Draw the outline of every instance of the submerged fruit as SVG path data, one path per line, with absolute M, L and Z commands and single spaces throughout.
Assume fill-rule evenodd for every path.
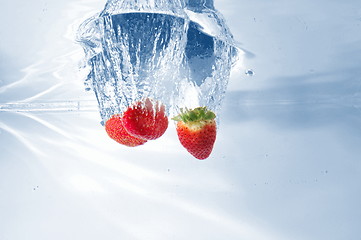
M 133 147 L 141 145 L 148 141 L 147 140 L 135 137 L 129 134 L 124 127 L 122 119 L 120 115 L 116 114 L 106 121 L 105 125 L 105 129 L 109 137 L 121 144 L 126 146 Z
M 157 101 L 153 101 L 148 98 L 143 101 L 139 101 L 125 111 L 122 118 L 124 126 L 127 132 L 133 136 L 144 139 L 149 140 L 153 140 L 158 138 L 162 136 L 165 132 L 168 126 L 168 118 L 165 112 L 165 106 Z
M 202 160 L 208 158 L 212 151 L 216 138 L 217 127 L 216 126 L 215 115 L 212 111 L 208 111 L 206 107 L 200 107 L 192 110 L 188 110 L 173 118 L 173 120 L 178 121 L 177 126 L 177 134 L 179 139 L 181 143 L 187 150 L 190 153 L 196 158 Z

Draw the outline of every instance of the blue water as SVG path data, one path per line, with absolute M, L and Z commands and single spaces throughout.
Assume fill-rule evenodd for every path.
M 205 161 L 198 161 L 188 154 L 179 143 L 173 126 L 158 140 L 130 150 L 109 139 L 100 123 L 98 103 L 93 91 L 84 91 L 84 80 L 91 69 L 83 67 L 84 51 L 75 40 L 80 24 L 103 9 L 105 1 L 63 1 L 51 2 L 14 0 L 2 4 L 0 18 L 1 36 L 0 59 L 0 239 L 22 240 L 27 239 L 138 239 L 142 240 L 183 239 L 300 239 L 314 240 L 359 239 L 361 234 L 360 183 L 361 170 L 360 157 L 361 131 L 360 104 L 361 6 L 359 1 L 280 1 L 216 0 L 214 6 L 223 16 L 239 47 L 245 52 L 242 59 L 231 70 L 226 92 L 220 111 L 221 119 L 216 143 L 211 157 Z M 217 31 L 200 31 L 204 38 L 204 54 L 203 71 L 191 71 L 189 75 L 202 80 L 208 76 L 209 64 L 214 64 L 210 49 L 212 44 L 207 35 L 217 36 Z M 250 68 L 254 74 L 245 74 Z

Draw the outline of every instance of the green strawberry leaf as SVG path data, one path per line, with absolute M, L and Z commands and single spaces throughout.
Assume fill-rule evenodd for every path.
M 190 110 L 186 108 L 185 111 L 182 107 L 180 110 L 181 113 L 178 115 L 172 118 L 172 120 L 179 121 L 183 121 L 184 123 L 191 122 L 201 121 L 208 120 L 212 120 L 216 117 L 215 113 L 214 113 L 206 108 L 207 107 L 197 107 L 197 108 Z

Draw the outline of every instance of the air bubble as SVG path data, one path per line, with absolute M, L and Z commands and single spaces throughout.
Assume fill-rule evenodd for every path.
M 253 76 L 255 74 L 253 70 L 251 69 L 249 69 L 245 71 L 245 74 L 248 76 Z

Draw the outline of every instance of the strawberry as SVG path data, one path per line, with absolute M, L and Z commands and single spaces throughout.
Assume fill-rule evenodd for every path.
M 166 130 L 168 126 L 168 119 L 165 112 L 165 106 L 157 101 L 153 101 L 147 98 L 143 101 L 139 101 L 125 111 L 122 118 L 124 126 L 127 132 L 131 135 L 140 138 L 148 140 L 153 140 L 158 138 L 163 135 Z
M 144 144 L 148 140 L 137 138 L 129 134 L 125 129 L 123 125 L 122 119 L 120 115 L 116 114 L 106 121 L 105 125 L 105 129 L 110 138 L 121 144 L 131 147 L 139 146 L 140 145 Z
M 205 107 L 199 107 L 192 110 L 188 110 L 184 113 L 181 109 L 181 114 L 173 118 L 173 120 L 178 121 L 176 131 L 181 144 L 186 148 L 188 152 L 198 159 L 202 160 L 208 158 L 212 151 L 214 143 L 216 139 L 216 123 L 215 119 L 216 115 Z

